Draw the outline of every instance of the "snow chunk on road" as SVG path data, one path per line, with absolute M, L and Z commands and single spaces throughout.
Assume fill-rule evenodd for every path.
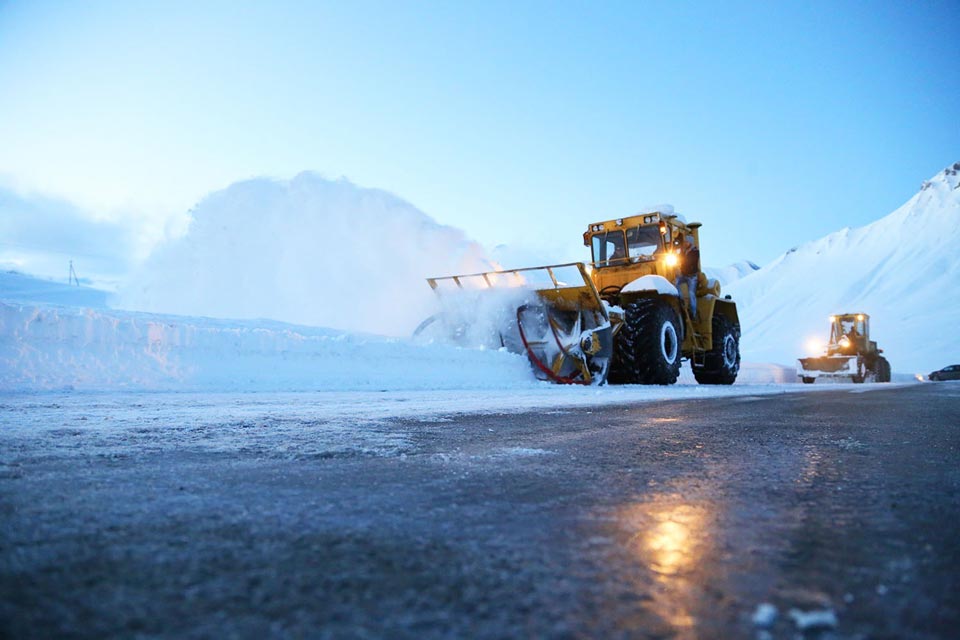
M 772 626 L 776 619 L 778 614 L 777 608 L 773 604 L 767 603 L 761 603 L 757 608 L 752 617 L 753 624 L 758 627 L 764 628 Z
M 821 629 L 822 630 L 836 628 L 838 621 L 835 612 L 831 609 L 804 611 L 797 609 L 791 609 L 789 615 L 798 629 L 802 631 Z

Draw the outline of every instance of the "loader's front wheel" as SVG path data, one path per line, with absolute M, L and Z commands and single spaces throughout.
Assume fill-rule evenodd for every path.
M 738 326 L 727 317 L 715 314 L 712 320 L 712 328 L 713 342 L 711 350 L 705 354 L 703 364 L 692 367 L 694 375 L 698 383 L 703 384 L 730 385 L 734 383 L 738 374 L 741 360 L 739 346 L 740 331 Z
M 610 376 L 611 382 L 641 384 L 655 384 L 666 385 L 675 383 L 679 374 L 681 362 L 681 329 L 680 320 L 674 308 L 664 301 L 657 299 L 641 299 L 625 307 L 623 325 L 617 336 L 614 361 Z

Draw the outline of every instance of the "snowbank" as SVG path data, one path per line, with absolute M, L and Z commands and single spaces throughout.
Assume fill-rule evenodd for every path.
M 29 391 L 67 389 L 84 390 L 266 391 L 328 391 L 501 390 L 513 393 L 553 386 L 536 380 L 526 357 L 501 350 L 462 348 L 441 344 L 417 344 L 411 341 L 264 321 L 238 321 L 183 317 L 64 306 L 35 306 L 0 301 L 0 391 Z M 797 381 L 792 368 L 744 363 L 738 384 L 783 384 Z M 663 389 L 648 387 L 640 399 L 675 397 L 676 393 L 663 394 Z M 680 378 L 681 386 L 697 386 L 687 366 Z M 604 390 L 603 394 L 614 401 L 622 392 Z
M 895 373 L 925 373 L 960 359 L 960 335 L 951 329 L 960 325 L 960 296 L 955 295 L 960 274 L 960 163 L 954 164 L 923 184 L 921 191 L 893 213 L 863 228 L 841 230 L 793 249 L 758 271 L 732 283 L 723 290 L 736 298 L 743 327 L 742 356 L 752 361 L 791 363 L 800 357 L 821 352 L 829 333 L 828 316 L 845 312 L 865 312 L 871 315 L 871 334 L 888 357 Z
M 293 323 L 405 337 L 432 311 L 435 299 L 424 278 L 490 269 L 481 248 L 457 229 L 439 224 L 410 204 L 386 192 L 358 187 L 345 180 L 330 181 L 312 173 L 303 173 L 288 181 L 257 179 L 237 183 L 204 199 L 194 210 L 188 233 L 159 247 L 132 279 L 132 285 L 122 290 L 117 307 L 142 311 L 241 319 L 269 318 Z
M 408 341 L 267 322 L 242 322 L 63 307 L 45 307 L 0 303 L 0 390 L 43 390 L 67 388 L 82 390 L 136 389 L 245 391 L 450 389 L 519 388 L 536 384 L 525 358 L 506 352 L 462 349 L 440 345 L 419 346 Z

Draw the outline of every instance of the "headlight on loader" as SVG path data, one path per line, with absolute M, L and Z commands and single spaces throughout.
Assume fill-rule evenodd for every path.
M 844 336 L 840 339 L 839 344 L 840 346 L 845 349 L 849 347 L 851 343 L 850 339 L 846 336 Z
M 674 253 L 668 253 L 665 257 L 665 264 L 668 266 L 673 267 L 678 264 L 678 256 Z

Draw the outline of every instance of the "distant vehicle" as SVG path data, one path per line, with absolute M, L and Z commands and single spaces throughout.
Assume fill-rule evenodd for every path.
M 882 383 L 891 382 L 891 364 L 882 356 L 883 350 L 878 348 L 876 341 L 870 340 L 870 316 L 863 313 L 847 313 L 830 316 L 831 332 L 826 352 L 823 356 L 798 359 L 798 375 L 803 383 L 812 384 L 819 378 L 848 379 L 855 383 L 869 381 Z
M 933 372 L 928 375 L 928 379 L 932 381 L 955 380 L 960 380 L 960 365 L 952 365 Z

